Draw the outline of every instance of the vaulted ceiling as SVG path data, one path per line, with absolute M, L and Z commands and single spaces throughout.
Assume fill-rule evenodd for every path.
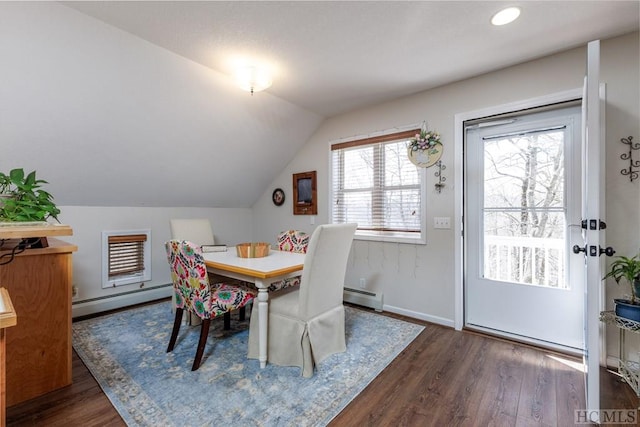
M 23 165 L 50 180 L 59 204 L 123 206 L 189 206 L 250 207 L 326 118 L 586 44 L 591 39 L 603 39 L 638 29 L 639 1 L 583 1 L 337 2 L 224 2 L 143 1 L 101 2 L 0 2 L 0 53 L 8 65 L 0 69 L 0 136 L 11 144 L 3 149 L 0 170 Z M 244 58 L 267 63 L 273 72 L 273 87 L 252 96 L 236 87 L 231 77 L 234 61 Z M 519 20 L 502 28 L 490 25 L 489 19 L 500 7 L 517 4 L 523 11 Z
M 191 2 L 71 2 L 67 5 L 226 75 L 232 75 L 234 58 L 247 57 L 265 61 L 274 67 L 274 83 L 269 93 L 326 117 L 434 87 L 585 44 L 589 41 L 626 33 L 638 28 L 638 2 L 603 1 L 419 1 L 329 2 L 325 1 Z M 504 6 L 521 6 L 522 16 L 510 26 L 498 27 L 490 25 L 490 17 Z

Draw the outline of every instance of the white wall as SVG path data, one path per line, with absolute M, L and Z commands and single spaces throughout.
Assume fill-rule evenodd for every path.
M 620 160 L 620 155 L 628 151 L 628 147 L 619 141 L 624 137 L 633 136 L 635 142 L 640 142 L 640 42 L 638 32 L 630 35 L 602 42 L 601 50 L 601 79 L 607 86 L 606 129 L 606 220 L 608 227 L 606 231 L 607 245 L 611 246 L 617 251 L 617 255 L 632 256 L 640 252 L 640 179 L 630 182 L 629 177 L 620 174 L 621 169 L 628 168 L 628 161 Z M 626 286 L 617 286 L 613 280 L 608 280 L 606 286 L 606 308 L 612 311 L 614 307 L 613 299 L 629 293 Z M 607 334 L 607 355 L 618 357 L 618 347 L 619 331 L 615 326 L 608 326 L 606 330 Z M 633 348 L 640 349 L 640 337 L 636 334 L 627 334 L 627 343 Z M 633 155 L 635 160 L 640 159 L 640 154 L 637 150 Z M 640 356 L 636 350 L 632 357 L 636 360 Z
M 234 208 L 249 208 L 264 190 L 266 185 L 288 161 L 320 123 L 321 117 L 266 92 L 253 96 L 238 88 L 231 77 L 192 61 L 57 2 L 0 2 L 0 170 L 6 171 L 18 167 L 38 171 L 38 175 L 50 182 L 49 188 L 59 204 L 81 206 L 192 206 Z M 234 179 L 241 172 L 243 179 Z
M 316 224 L 328 222 L 328 143 L 333 140 L 356 135 L 362 135 L 426 120 L 429 128 L 441 132 L 445 147 L 442 161 L 447 167 L 443 174 L 448 179 L 441 195 L 434 190 L 434 168 L 428 169 L 427 230 L 428 245 L 417 245 L 356 241 L 351 252 L 346 282 L 357 285 L 359 277 L 365 277 L 370 288 L 384 293 L 386 309 L 445 324 L 453 325 L 454 316 L 454 230 L 433 229 L 433 216 L 454 217 L 453 187 L 462 183 L 454 182 L 453 147 L 455 114 L 582 87 L 586 61 L 586 46 L 508 68 L 383 104 L 334 117 L 325 121 L 294 159 L 254 205 L 254 238 L 271 240 L 279 231 L 290 227 L 310 231 L 315 227 L 307 216 L 293 216 L 291 202 L 291 173 L 317 170 L 319 215 L 315 219 Z M 640 99 L 638 79 L 640 67 L 638 63 L 638 32 L 602 42 L 602 76 L 608 87 L 607 124 L 607 177 L 608 231 L 609 243 L 621 253 L 631 254 L 640 247 L 639 213 L 640 199 L 640 181 L 630 183 L 618 173 L 624 165 L 618 156 L 623 150 L 619 138 L 631 135 L 640 140 Z M 283 188 L 288 198 L 283 206 L 275 207 L 271 202 L 271 191 L 277 187 Z
M 153 292 L 146 290 L 172 283 L 163 244 L 170 239 L 169 221 L 173 218 L 208 218 L 212 226 L 216 243 L 233 245 L 240 242 L 251 241 L 252 235 L 251 219 L 252 209 L 192 208 L 171 207 L 167 208 L 129 207 L 93 207 L 61 206 L 60 222 L 72 226 L 73 236 L 61 238 L 78 246 L 78 251 L 73 254 L 73 283 L 78 289 L 78 293 L 74 300 L 74 316 L 86 314 L 171 295 L 171 288 L 167 287 Z M 105 289 L 101 288 L 102 248 L 101 243 L 102 231 L 115 230 L 133 230 L 136 229 L 151 229 L 152 274 L 151 281 L 144 283 L 144 291 L 132 296 L 103 299 L 140 289 L 139 284 L 128 285 Z M 96 298 L 99 301 L 85 302 Z

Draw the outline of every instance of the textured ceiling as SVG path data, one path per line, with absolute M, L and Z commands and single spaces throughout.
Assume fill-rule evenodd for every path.
M 0 141 L 10 141 L 2 145 L 0 171 L 23 166 L 47 180 L 58 204 L 88 206 L 170 206 L 244 208 L 253 206 L 326 118 L 480 74 L 638 29 L 639 1 L 501 2 L 192 2 L 150 1 L 0 2 Z M 235 62 L 244 59 L 263 61 L 274 69 L 273 87 L 252 97 L 236 88 L 230 77 Z M 520 5 L 523 15 L 512 25 L 495 28 L 488 23 L 492 14 L 505 5 Z
M 234 61 L 247 57 L 268 63 L 273 69 L 274 83 L 269 92 L 292 103 L 326 117 L 416 92 L 582 45 L 594 39 L 603 39 L 638 29 L 640 1 L 466 1 L 360 2 L 169 2 L 86 2 L 78 1 L 65 4 L 226 75 L 232 74 Z M 507 5 L 518 5 L 522 10 L 521 17 L 511 25 L 496 28 L 489 23 L 492 14 Z

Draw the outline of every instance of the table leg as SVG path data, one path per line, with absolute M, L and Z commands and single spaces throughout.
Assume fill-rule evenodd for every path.
M 261 368 L 266 368 L 267 356 L 268 332 L 268 289 L 260 287 L 258 291 L 259 329 L 259 359 Z

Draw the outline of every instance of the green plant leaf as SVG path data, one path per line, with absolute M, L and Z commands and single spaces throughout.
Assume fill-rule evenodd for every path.
M 17 182 L 23 182 L 24 180 L 24 171 L 21 167 L 20 169 L 15 169 L 11 170 L 9 175 L 12 182 L 16 183 Z
M 633 285 L 634 281 L 640 279 L 640 260 L 637 255 L 632 257 L 618 256 L 616 258 L 609 266 L 609 270 L 603 279 L 612 278 L 619 284 L 621 283 L 622 279 L 625 279 L 629 287 L 631 295 L 631 302 L 635 303 L 636 296 L 635 289 Z
M 27 176 L 24 183 L 25 185 L 31 187 L 29 188 L 34 188 L 34 186 L 36 183 L 36 173 L 35 171 L 31 171 Z
M 51 217 L 58 220 L 57 215 L 61 212 L 53 202 L 53 196 L 45 190 L 40 189 L 42 184 L 48 184 L 45 180 L 37 179 L 35 170 L 25 176 L 24 169 L 18 168 L 10 171 L 8 176 L 0 172 L 0 191 L 11 195 L 10 199 L 9 197 L 0 208 L 0 220 L 9 221 L 41 221 Z

